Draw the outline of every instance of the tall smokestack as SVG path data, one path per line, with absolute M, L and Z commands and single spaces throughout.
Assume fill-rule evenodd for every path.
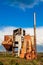
M 36 13 L 34 11 L 34 28 L 36 28 Z
M 34 11 L 34 41 L 35 51 L 36 53 L 36 13 Z

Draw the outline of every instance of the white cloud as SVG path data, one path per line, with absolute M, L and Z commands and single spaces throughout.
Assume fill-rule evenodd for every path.
M 39 3 L 39 0 L 5 0 L 4 3 L 5 4 L 15 7 L 13 6 L 17 7 L 15 6 L 22 8 L 22 9 L 27 8 L 32 8 Z
M 43 45 L 43 27 L 40 27 L 36 29 L 36 40 L 38 45 Z M 34 35 L 34 29 L 32 28 L 26 28 L 28 29 L 24 29 L 26 30 L 26 34 Z
M 41 45 L 42 44 L 43 46 L 43 27 L 39 28 L 38 27 L 36 31 L 38 32 L 36 32 L 37 38 L 37 43 Z
M 4 39 L 4 35 L 12 35 L 13 34 L 13 30 L 17 28 L 15 27 L 3 27 L 0 31 L 0 45 Z M 36 29 L 36 34 L 37 36 L 36 35 L 37 39 L 37 44 L 39 45 L 43 45 L 43 27 L 40 27 Z M 26 34 L 34 35 L 34 31 L 33 28 L 24 28 L 26 32 Z
M 26 9 L 24 8 L 32 8 L 36 5 L 39 5 L 40 2 L 43 2 L 43 0 L 3 0 L 5 1 L 0 1 L 2 4 L 7 5 L 13 7 L 18 7 L 24 10 Z
M 4 35 L 12 35 L 13 34 L 13 30 L 17 28 L 15 27 L 5 27 L 1 29 L 0 32 L 0 45 L 4 39 Z

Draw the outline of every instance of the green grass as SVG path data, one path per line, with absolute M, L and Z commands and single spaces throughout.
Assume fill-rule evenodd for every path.
M 2 64 L 5 65 L 43 65 L 43 53 L 39 53 L 38 56 L 38 58 L 33 60 L 19 59 L 21 58 L 12 57 L 12 56 L 8 54 L 4 55 L 0 55 L 0 62 L 4 63 Z

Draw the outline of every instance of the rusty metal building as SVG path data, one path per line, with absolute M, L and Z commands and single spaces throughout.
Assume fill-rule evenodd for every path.
M 4 38 L 4 42 L 3 40 L 2 44 L 5 48 L 7 51 L 12 51 L 12 47 L 13 41 L 13 35 L 5 35 Z
M 7 51 L 13 51 L 12 55 L 13 53 L 15 57 L 16 56 L 17 56 L 21 58 L 31 59 L 35 59 L 36 58 L 36 54 L 35 51 L 36 51 L 34 43 L 34 36 L 27 35 L 25 34 L 25 30 L 24 30 L 20 28 L 19 29 L 13 30 L 13 35 L 5 35 L 4 38 L 4 42 L 3 40 L 2 44 L 5 48 Z

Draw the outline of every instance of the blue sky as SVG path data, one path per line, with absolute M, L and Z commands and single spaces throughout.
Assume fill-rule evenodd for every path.
M 33 13 L 36 12 L 36 19 L 37 19 L 37 27 L 39 27 L 39 26 L 43 26 L 43 2 L 39 2 L 38 4 L 31 8 L 24 8 L 24 10 L 21 8 L 19 6 L 17 7 L 13 5 L 13 6 L 10 5 L 9 4 L 4 4 L 5 1 L 3 2 L 3 0 L 2 1 L 0 1 L 0 25 L 2 27 L 2 26 L 15 26 L 15 27 L 23 27 L 24 28 L 25 27 L 26 28 L 26 27 L 33 27 Z M 26 10 L 24 11 L 24 10 Z M 27 1 L 28 1 L 28 0 Z
M 43 0 L 0 0 L 0 43 L 2 43 L 4 35 L 6 34 L 9 35 L 7 34 L 12 34 L 12 30 L 18 27 L 18 28 L 22 27 L 20 28 L 25 28 L 25 29 L 27 32 L 28 33 L 33 34 L 33 32 L 31 33 L 30 29 L 31 30 L 34 30 L 32 29 L 33 27 L 34 19 L 33 15 L 34 17 L 34 12 L 36 12 L 36 22 L 37 32 L 36 30 L 37 34 L 37 38 L 38 42 L 37 47 L 38 47 L 38 51 L 43 51 L 43 38 L 42 40 L 43 36 Z M 0 48 L 0 50 L 1 50 L 1 49 Z

